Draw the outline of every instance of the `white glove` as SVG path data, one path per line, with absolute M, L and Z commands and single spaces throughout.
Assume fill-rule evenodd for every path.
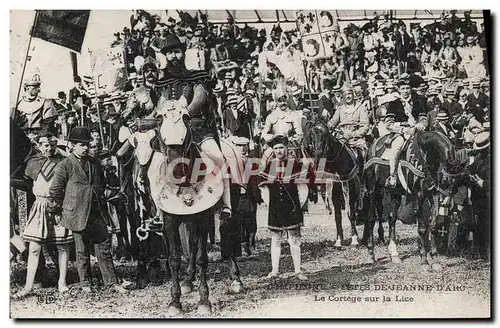
M 415 127 L 417 131 L 421 131 L 425 130 L 425 125 L 422 123 L 417 123 L 415 126 Z

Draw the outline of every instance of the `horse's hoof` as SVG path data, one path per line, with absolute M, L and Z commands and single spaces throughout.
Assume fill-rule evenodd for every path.
M 352 236 L 351 242 L 351 246 L 359 246 L 359 242 L 358 241 L 357 236 Z
M 144 279 L 139 279 L 136 283 L 136 289 L 142 289 L 146 288 L 148 284 L 148 280 Z
M 231 283 L 230 288 L 230 292 L 235 294 L 239 294 L 239 293 L 243 292 L 243 283 L 242 285 L 241 281 L 235 280 Z
M 180 304 L 174 304 L 172 303 L 168 306 L 167 313 L 170 316 L 178 316 L 181 314 L 182 310 Z
M 442 272 L 443 268 L 443 266 L 439 263 L 434 263 L 431 265 L 431 269 L 436 272 Z
M 192 292 L 193 288 L 193 285 L 190 283 L 182 283 L 181 286 L 181 294 L 187 294 L 191 292 Z
M 402 261 L 399 256 L 391 256 L 391 261 L 396 264 L 401 264 L 402 262 Z
M 197 309 L 198 314 L 201 315 L 205 316 L 213 314 L 212 313 L 211 305 L 209 302 L 203 303 L 200 302 Z
M 339 239 L 337 239 L 334 246 L 336 248 L 340 248 L 342 247 L 341 242 L 341 240 Z

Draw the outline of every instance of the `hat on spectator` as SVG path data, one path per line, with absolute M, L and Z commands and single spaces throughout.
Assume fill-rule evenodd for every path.
M 232 141 L 233 144 L 242 146 L 247 145 L 249 144 L 250 140 L 248 138 L 244 137 L 233 136 L 231 141 Z
M 195 29 L 194 34 L 194 36 L 202 36 L 202 30 L 200 29 Z
M 427 92 L 427 95 L 437 95 L 439 94 L 438 90 L 434 87 L 430 87 Z
M 89 143 L 91 139 L 89 130 L 85 127 L 76 127 L 71 130 L 71 131 L 68 138 L 68 141 L 72 142 Z
M 219 93 L 223 90 L 223 86 L 219 84 L 215 86 L 213 90 L 214 93 Z
M 181 42 L 179 38 L 175 35 L 170 34 L 165 38 L 166 44 L 161 50 L 161 52 L 165 55 L 171 50 L 176 48 L 181 49 L 184 53 L 186 49 L 186 44 Z
M 395 86 L 393 82 L 391 81 L 387 81 L 387 82 L 384 88 L 385 90 L 390 89 L 395 89 Z
M 168 26 L 167 25 L 163 23 L 159 23 L 159 25 L 158 23 L 154 29 L 155 32 L 160 31 L 162 31 L 168 28 Z
M 185 30 L 186 34 L 191 33 L 193 33 L 193 31 L 191 27 L 187 27 Z
M 137 73 L 135 72 L 131 72 L 130 74 L 129 72 L 128 80 L 132 80 L 137 79 Z
M 332 88 L 332 92 L 336 93 L 341 92 L 342 88 L 340 86 L 336 85 L 333 87 Z
M 64 91 L 60 91 L 59 93 L 58 91 L 58 97 L 59 99 L 63 99 L 66 98 L 66 93 Z
M 410 82 L 408 78 L 400 78 L 397 82 L 397 86 L 400 87 L 406 85 L 410 86 Z
M 275 135 L 272 139 L 268 141 L 268 145 L 271 147 L 273 147 L 279 144 L 288 145 L 288 139 L 286 136 L 282 135 Z
M 452 87 L 447 87 L 445 91 L 445 95 L 450 95 L 454 96 L 455 94 L 456 93 L 454 88 Z
M 481 83 L 482 82 L 478 79 L 473 79 L 471 82 L 471 87 L 474 88 L 479 88 Z
M 225 77 L 225 79 L 234 79 L 234 78 L 231 72 L 226 72 Z
M 237 104 L 238 98 L 237 96 L 232 95 L 230 96 L 229 96 L 226 102 L 226 105 L 230 105 Z
M 50 131 L 46 129 L 42 129 L 39 135 L 38 139 L 38 143 L 46 143 L 58 140 Z
M 473 149 L 478 150 L 484 149 L 490 146 L 490 133 L 488 132 L 481 132 L 483 133 L 479 133 L 475 138 L 474 142 Z
M 254 91 L 255 90 L 249 89 L 245 91 L 246 94 L 251 96 L 254 97 L 256 96 L 256 92 Z
M 449 120 L 449 116 L 447 111 L 445 110 L 441 110 L 437 113 L 436 120 L 441 121 L 445 121 Z

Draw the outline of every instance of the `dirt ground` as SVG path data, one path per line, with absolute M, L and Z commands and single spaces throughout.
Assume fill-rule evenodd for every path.
M 229 294 L 228 265 L 211 261 L 208 270 L 210 294 L 213 310 L 211 318 L 363 318 L 416 317 L 431 318 L 490 317 L 490 263 L 469 254 L 451 257 L 441 256 L 442 272 L 423 271 L 419 263 L 416 225 L 404 225 L 399 222 L 396 227 L 399 253 L 403 261 L 400 265 L 390 262 L 387 246 L 379 245 L 375 248 L 377 264 L 368 264 L 368 250 L 364 247 L 349 247 L 350 233 L 348 220 L 344 219 L 344 246 L 340 249 L 334 248 L 335 234 L 335 225 L 333 217 L 328 217 L 323 204 L 311 205 L 303 230 L 302 266 L 309 280 L 304 282 L 292 277 L 293 267 L 288 244 L 283 243 L 279 279 L 265 279 L 271 269 L 270 256 L 270 236 L 266 228 L 267 212 L 265 207 L 259 208 L 256 252 L 250 257 L 240 259 L 238 263 L 245 290 L 243 294 Z M 141 290 L 132 290 L 127 297 L 98 289 L 89 294 L 84 294 L 75 286 L 67 296 L 59 297 L 54 288 L 38 290 L 36 296 L 18 301 L 11 301 L 11 318 L 168 318 L 167 308 L 170 298 L 170 284 L 167 280 L 162 286 L 150 286 Z M 181 298 L 183 309 L 182 318 L 200 318 L 196 311 L 199 296 L 195 286 L 195 291 Z M 11 267 L 11 293 L 16 292 L 24 283 L 26 268 L 24 264 L 16 264 Z M 133 282 L 135 263 L 120 263 L 116 262 L 118 276 Z M 76 268 L 70 263 L 69 282 L 74 284 L 77 280 Z M 57 275 L 54 267 L 49 269 L 55 283 Z M 362 235 L 363 227 L 358 225 L 358 235 Z M 99 271 L 94 262 L 94 273 Z M 216 253 L 211 253 L 210 258 L 216 257 Z

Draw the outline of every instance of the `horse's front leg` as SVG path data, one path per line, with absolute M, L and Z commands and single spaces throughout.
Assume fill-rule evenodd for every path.
M 179 272 L 181 264 L 181 244 L 179 232 L 180 219 L 164 213 L 164 234 L 167 238 L 169 246 L 169 265 L 171 272 L 171 301 L 168 307 L 168 314 L 171 316 L 176 316 L 180 314 L 182 307 L 180 302 L 181 292 L 181 288 L 179 282 Z
M 428 218 L 424 215 L 424 211 L 423 206 L 425 205 L 423 201 L 423 195 L 420 191 L 417 195 L 418 209 L 417 213 L 418 227 L 418 232 L 420 239 L 420 246 L 419 250 L 420 256 L 420 261 L 423 271 L 428 271 L 430 266 L 427 258 L 428 248 L 428 224 L 429 226 Z
M 357 194 L 361 192 L 360 187 L 359 187 L 354 180 L 349 184 L 348 191 L 349 195 L 348 200 L 349 198 L 349 207 L 350 209 L 349 214 L 349 218 L 351 226 L 351 246 L 359 246 L 358 239 L 358 235 L 356 227 L 357 217 L 357 211 L 356 206 L 359 200 L 359 194 Z
M 430 198 L 424 198 L 424 202 L 430 203 L 431 208 L 430 214 L 427 219 L 429 222 L 427 226 L 427 230 L 426 233 L 429 238 L 430 255 L 431 265 L 431 269 L 437 272 L 441 272 L 443 268 L 438 258 L 438 254 L 435 239 L 436 224 L 437 220 L 438 210 L 439 203 L 437 197 L 431 202 L 430 202 Z
M 197 234 L 196 230 L 193 226 L 193 222 L 189 222 L 186 227 L 187 227 L 189 234 L 189 257 L 188 261 L 187 274 L 185 278 L 181 283 L 181 290 L 182 294 L 190 293 L 193 289 L 193 283 L 196 278 L 196 259 L 198 251 Z
M 402 263 L 398 253 L 396 243 L 396 238 L 395 227 L 398 216 L 398 212 L 401 204 L 401 196 L 392 196 L 393 204 L 393 210 L 389 218 L 389 242 L 388 249 L 391 259 L 393 263 Z
M 198 313 L 202 315 L 209 315 L 212 313 L 211 304 L 209 300 L 209 291 L 206 274 L 208 267 L 207 241 L 208 233 L 208 220 L 205 220 L 205 223 L 200 225 L 196 227 L 196 238 L 199 250 L 197 259 L 197 263 L 199 270 L 199 283 L 200 281 L 199 290 L 200 300 L 198 304 Z
M 334 215 L 336 227 L 337 237 L 335 244 L 335 247 L 340 248 L 343 239 L 342 216 L 342 186 L 333 184 L 332 189 L 332 195 L 330 199 L 332 204 L 334 208 Z

